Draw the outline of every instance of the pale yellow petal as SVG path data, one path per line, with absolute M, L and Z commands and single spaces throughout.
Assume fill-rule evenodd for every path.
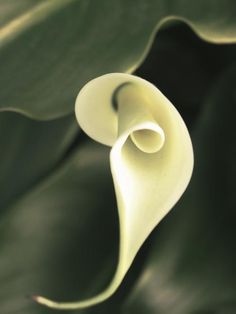
M 82 89 L 77 98 L 76 105 L 76 117 L 82 129 L 92 138 L 106 145 L 112 146 L 110 157 L 111 169 L 116 195 L 119 215 L 120 229 L 120 236 L 119 259 L 116 272 L 111 283 L 101 294 L 84 301 L 69 303 L 57 303 L 41 297 L 37 297 L 37 301 L 50 307 L 61 309 L 77 309 L 87 307 L 98 303 L 106 299 L 113 294 L 120 284 L 129 268 L 140 247 L 153 229 L 175 204 L 183 193 L 187 186 L 191 176 L 193 167 L 193 153 L 191 141 L 188 131 L 181 117 L 175 108 L 169 101 L 155 86 L 140 78 L 127 74 L 114 73 L 105 75 L 91 81 Z

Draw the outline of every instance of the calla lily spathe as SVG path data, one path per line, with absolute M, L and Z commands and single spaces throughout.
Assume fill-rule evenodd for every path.
M 75 111 L 78 122 L 82 129 L 93 139 L 105 145 L 111 146 L 110 159 L 110 164 L 116 195 L 118 208 L 120 229 L 120 237 L 119 258 L 116 272 L 109 286 L 98 295 L 87 300 L 69 303 L 58 303 L 39 296 L 35 297 L 36 301 L 49 307 L 59 309 L 79 309 L 94 305 L 105 300 L 114 293 L 122 281 L 138 251 L 150 233 L 154 228 L 176 203 L 183 193 L 187 186 L 191 177 L 193 166 L 193 151 L 190 137 L 187 129 L 180 115 L 172 104 L 155 86 L 143 79 L 132 75 L 120 73 L 112 73 L 97 78 L 86 84 L 77 97 Z

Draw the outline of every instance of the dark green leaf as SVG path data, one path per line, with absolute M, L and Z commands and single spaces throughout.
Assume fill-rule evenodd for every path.
M 43 178 L 62 158 L 73 140 L 79 129 L 74 117 L 70 116 L 47 122 L 41 122 L 29 119 L 16 113 L 8 112 L 2 112 L 0 115 L 0 193 L 0 208 L 1 212 L 7 207 L 9 202 L 13 202 L 20 194 L 31 188 L 38 180 Z
M 82 147 L 57 171 L 53 175 L 36 187 L 29 193 L 8 209 L 1 221 L 0 229 L 1 247 L 0 270 L 0 279 L 1 283 L 0 296 L 1 311 L 6 314 L 45 313 L 55 313 L 56 311 L 45 309 L 25 296 L 35 294 L 39 294 L 57 299 L 70 301 L 90 296 L 102 290 L 111 278 L 115 269 L 118 249 L 118 220 L 112 182 L 109 167 L 109 150 L 98 144 L 93 143 Z
M 1 87 L 0 98 L 0 110 L 14 110 L 39 119 L 47 119 L 64 115 L 72 112 L 75 98 L 80 88 L 89 80 L 104 73 L 113 72 L 129 72 L 135 70 L 143 60 L 147 53 L 156 32 L 162 25 L 172 21 L 184 21 L 200 36 L 212 42 L 236 42 L 236 22 L 235 14 L 236 4 L 234 0 L 196 1 L 179 0 L 171 1 L 161 0 L 137 1 L 125 0 L 97 1 L 79 0 L 54 0 L 46 1 L 22 0 L 14 1 L 0 0 L 0 64 L 1 72 L 0 83 Z
M 161 90 L 175 106 L 181 114 L 188 127 L 192 129 L 197 119 L 203 108 L 205 98 L 211 89 L 222 74 L 235 60 L 236 52 L 236 45 L 216 45 L 202 40 L 198 37 L 185 25 L 180 24 L 163 30 L 158 33 L 148 54 L 145 60 L 137 70 L 135 74 L 142 77 L 151 82 Z

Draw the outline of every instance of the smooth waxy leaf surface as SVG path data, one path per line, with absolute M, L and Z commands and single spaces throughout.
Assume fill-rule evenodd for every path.
M 162 0 L 136 1 L 134 6 L 133 1 L 117 0 L 108 1 L 66 0 L 49 0 L 42 1 L 24 0 L 12 1 L 0 0 L 0 66 L 1 70 L 0 83 L 1 87 L 0 96 L 0 110 L 14 110 L 39 119 L 47 119 L 64 115 L 73 111 L 74 100 L 78 91 L 86 82 L 99 75 L 111 72 L 133 72 L 142 61 L 147 53 L 156 31 L 167 21 L 181 20 L 185 22 L 204 39 L 214 42 L 221 43 L 235 42 L 236 38 L 235 7 L 235 1 L 231 0 L 204 1 L 168 1 Z
M 49 122 L 41 122 L 32 120 L 24 117 L 16 113 L 8 112 L 0 112 L 0 190 L 1 194 L 0 201 L 0 211 L 5 210 L 10 202 L 14 202 L 16 197 L 20 196 L 21 193 L 25 192 L 40 180 L 54 168 L 57 163 L 62 159 L 75 137 L 79 129 L 75 122 L 75 118 L 71 116 L 54 120 Z
M 202 40 L 185 25 L 180 24 L 159 32 L 145 60 L 135 73 L 139 76 L 151 82 L 161 90 L 170 99 L 182 116 L 188 127 L 192 129 L 197 121 L 197 118 L 204 106 L 204 100 L 208 94 L 210 89 L 214 88 L 217 80 L 222 73 L 235 61 L 236 49 L 236 45 L 216 45 Z
M 52 313 L 52 311 L 38 305 L 30 299 L 31 294 L 40 293 L 67 300 L 87 297 L 99 292 L 108 282 L 114 271 L 117 257 L 118 237 L 118 232 L 116 206 L 111 178 L 109 171 L 109 154 L 107 148 L 91 144 L 83 147 L 73 154 L 69 160 L 52 175 L 38 185 L 9 208 L 1 220 L 0 230 L 1 238 L 0 279 L 1 283 L 0 296 L 1 309 L 3 313 Z

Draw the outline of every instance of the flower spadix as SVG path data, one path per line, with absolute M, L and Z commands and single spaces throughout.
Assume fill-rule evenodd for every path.
M 42 297 L 34 298 L 40 303 L 56 309 L 75 309 L 84 308 L 98 303 L 106 299 L 113 294 L 120 284 L 139 249 L 152 230 L 176 203 L 188 185 L 193 170 L 193 153 L 191 141 L 188 131 L 179 113 L 166 97 L 152 84 L 138 77 L 128 74 L 114 73 L 99 77 L 86 84 L 77 97 L 75 109 L 77 120 L 83 130 L 93 139 L 103 144 L 111 146 L 110 159 L 110 164 L 116 195 L 119 215 L 120 233 L 119 259 L 115 274 L 109 286 L 100 294 L 89 299 L 71 303 L 58 303 Z

